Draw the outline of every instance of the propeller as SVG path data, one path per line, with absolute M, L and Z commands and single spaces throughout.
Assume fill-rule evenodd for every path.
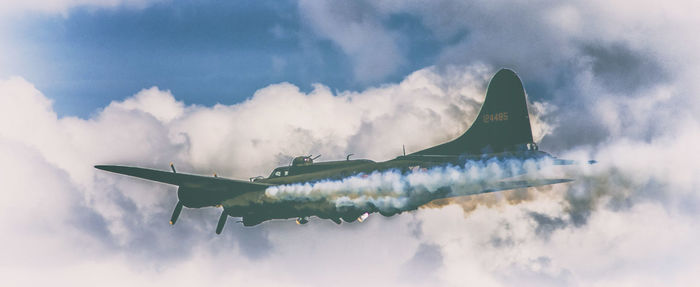
M 180 201 L 178 201 L 173 212 L 171 216 L 170 225 L 174 225 L 176 222 L 181 212 L 183 205 Z M 170 166 L 171 170 L 172 168 L 173 173 L 177 173 L 173 163 L 171 161 Z
M 173 225 L 175 224 L 181 212 L 183 205 L 180 201 L 178 201 L 173 212 L 171 217 L 170 224 Z
M 216 227 L 216 234 L 220 234 L 222 231 L 226 222 L 228 215 L 225 209 L 222 212 Z M 171 217 L 170 224 L 173 225 L 175 224 L 181 212 L 183 207 L 183 203 L 179 201 L 178 201 L 173 212 Z M 173 173 L 177 173 L 173 163 L 171 161 L 170 166 L 171 170 L 172 168 Z M 214 173 L 214 177 L 218 177 L 216 173 Z
M 226 210 L 224 209 L 221 214 L 221 215 L 217 224 L 216 233 L 216 234 L 220 234 L 222 231 L 226 222 L 228 215 L 226 212 Z

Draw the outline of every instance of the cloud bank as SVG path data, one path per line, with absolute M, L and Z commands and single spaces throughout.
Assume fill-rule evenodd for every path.
M 332 9 L 326 4 L 308 3 L 311 24 L 357 59 L 357 67 L 385 58 L 389 68 L 405 60 L 400 51 L 390 58 L 397 44 L 382 19 L 395 14 L 410 14 L 446 42 L 436 66 L 416 71 L 400 82 L 359 91 L 331 92 L 331 88 L 318 84 L 307 94 L 287 82 L 262 88 L 246 101 L 235 105 L 197 106 L 179 102 L 169 91 L 153 87 L 105 107 L 86 119 L 55 116 L 50 99 L 21 77 L 0 80 L 0 192 L 1 276 L 13 286 L 65 283 L 80 285 L 189 285 L 193 284 L 272 285 L 381 285 L 582 286 L 696 285 L 700 268 L 698 206 L 700 129 L 697 75 L 700 62 L 693 1 L 664 5 L 650 2 L 611 4 L 607 2 L 563 3 L 457 2 L 443 1 L 429 5 L 419 2 L 365 2 L 356 8 L 371 11 L 356 17 L 333 17 L 353 9 Z M 274 166 L 287 164 L 293 155 L 314 153 L 333 160 L 349 154 L 383 161 L 399 154 L 404 143 L 409 152 L 451 139 L 468 128 L 483 98 L 486 81 L 499 66 L 514 67 L 525 81 L 541 148 L 564 158 L 600 160 L 598 165 L 567 170 L 576 182 L 537 189 L 512 191 L 458 199 L 392 218 L 372 217 L 364 224 L 336 224 L 315 220 L 301 227 L 286 221 L 271 222 L 251 229 L 229 223 L 221 237 L 214 236 L 217 209 L 184 210 L 176 227 L 166 224 L 175 200 L 174 188 L 106 174 L 91 168 L 95 163 L 120 163 L 165 169 L 171 160 L 183 171 L 240 178 L 266 174 Z M 361 32 L 344 35 L 334 32 L 351 19 L 359 29 L 383 28 L 365 38 Z M 388 36 L 379 48 L 367 53 L 372 38 Z

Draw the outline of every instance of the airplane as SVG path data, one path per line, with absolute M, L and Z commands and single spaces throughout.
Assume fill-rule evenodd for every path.
M 95 165 L 97 169 L 177 186 L 178 201 L 171 216 L 170 225 L 175 224 L 183 208 L 223 207 L 216 229 L 216 235 L 221 233 L 228 217 L 237 217 L 244 226 L 253 226 L 269 220 L 297 218 L 297 224 L 305 224 L 312 215 L 322 219 L 329 219 L 338 224 L 342 222 L 365 221 L 369 214 L 377 212 L 384 216 L 388 216 L 414 210 L 425 204 L 438 199 L 568 182 L 572 179 L 541 179 L 519 180 L 512 177 L 528 172 L 523 168 L 518 168 L 513 172 L 491 181 L 481 181 L 470 186 L 468 190 L 456 190 L 446 186 L 419 198 L 412 198 L 410 204 L 397 208 L 382 208 L 371 202 L 359 205 L 339 205 L 335 202 L 320 198 L 298 200 L 273 198 L 268 191 L 272 188 L 282 188 L 293 184 L 311 185 L 328 181 L 367 177 L 373 174 L 392 171 L 405 174 L 449 166 L 466 166 L 464 164 L 513 161 L 521 163 L 530 160 L 547 160 L 554 165 L 570 165 L 576 162 L 557 158 L 539 149 L 533 140 L 525 92 L 521 81 L 515 72 L 509 69 L 501 69 L 490 80 L 483 104 L 475 121 L 464 134 L 451 141 L 408 154 L 401 155 L 388 161 L 378 162 L 366 159 L 351 159 L 349 154 L 345 160 L 314 162 L 318 157 L 306 156 L 295 157 L 290 165 L 275 168 L 267 178 L 259 177 L 246 181 L 213 176 L 204 176 L 177 172 L 171 162 L 171 172 L 137 167 L 114 165 Z

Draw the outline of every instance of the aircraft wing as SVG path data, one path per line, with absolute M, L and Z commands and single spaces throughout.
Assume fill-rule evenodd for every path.
M 535 179 L 531 180 L 510 180 L 502 181 L 490 184 L 482 187 L 483 188 L 476 192 L 454 192 L 449 193 L 446 197 L 451 197 L 466 196 L 478 194 L 494 192 L 499 191 L 533 187 L 540 186 L 555 184 L 560 183 L 564 183 L 573 181 L 573 179 Z
M 502 181 L 495 184 L 493 188 L 484 192 L 490 192 L 522 188 L 526 188 L 540 186 L 569 182 L 573 181 L 573 179 L 538 179 L 534 180 L 514 180 Z
M 176 173 L 174 167 L 172 172 L 135 167 L 111 165 L 96 165 L 95 168 L 111 172 L 163 183 L 179 186 L 178 193 L 179 200 L 175 208 L 171 217 L 170 224 L 175 224 L 184 205 L 182 201 L 183 197 L 188 199 L 188 203 L 187 207 L 195 208 L 218 205 L 224 200 L 249 192 L 265 190 L 271 184 L 258 183 L 246 181 L 181 173 Z M 216 233 L 220 234 L 228 216 L 226 210 L 224 209 L 217 224 Z M 183 189 L 188 192 L 182 193 Z
M 252 190 L 263 189 L 271 185 L 270 184 L 258 183 L 248 181 L 228 179 L 219 177 L 203 176 L 183 173 L 179 173 L 150 169 L 135 167 L 112 165 L 96 165 L 95 168 L 111 172 L 135 177 L 148 180 L 175 185 L 182 187 L 201 189 L 222 190 Z

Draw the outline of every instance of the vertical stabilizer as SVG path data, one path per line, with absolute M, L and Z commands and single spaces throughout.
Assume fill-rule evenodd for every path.
M 522 149 L 528 144 L 533 142 L 531 129 L 524 88 L 520 79 L 511 69 L 500 69 L 489 82 L 485 99 L 477 118 L 470 128 L 461 136 L 449 142 L 414 153 L 416 155 L 446 155 L 477 154 L 499 152 Z

